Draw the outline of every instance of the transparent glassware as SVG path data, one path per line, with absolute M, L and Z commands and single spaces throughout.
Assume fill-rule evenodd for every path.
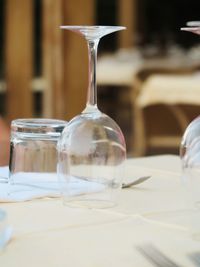
M 190 158 L 192 157 L 191 152 L 194 153 L 194 151 L 198 152 L 198 150 L 196 150 L 196 146 L 197 146 L 196 142 L 198 143 L 196 139 L 200 138 L 200 116 L 199 116 L 193 120 L 187 127 L 183 135 L 180 146 L 180 156 L 182 163 L 182 167 L 183 169 L 189 167 L 192 163 L 193 160 Z
M 190 215 L 190 231 L 193 239 L 200 241 L 200 116 L 196 117 L 188 126 L 185 131 L 182 138 L 180 146 L 180 156 L 182 164 L 182 180 L 185 188 L 186 194 L 186 201 L 190 204 L 192 213 Z M 191 32 L 200 35 L 200 21 L 188 21 L 186 27 L 181 28 L 181 30 Z
M 200 116 L 199 116 L 193 120 L 188 126 L 185 131 L 182 138 L 180 146 L 180 157 L 182 162 L 182 166 L 184 174 L 187 173 L 186 178 L 187 176 L 191 178 L 194 175 L 191 173 L 195 172 L 196 173 L 200 167 L 200 150 L 199 152 L 200 144 Z M 189 21 L 186 23 L 187 27 L 182 27 L 181 30 L 191 32 L 200 35 L 200 21 Z
M 38 186 L 45 189 L 47 187 L 57 188 L 58 183 L 57 174 L 57 142 L 63 130 L 67 124 L 67 121 L 52 119 L 35 118 L 33 119 L 29 118 L 27 119 L 16 119 L 11 122 L 10 150 L 9 175 L 10 193 L 14 193 L 16 189 L 13 185 L 24 185 L 32 187 L 33 189 Z
M 199 212 L 200 204 L 200 116 L 199 116 L 193 120 L 188 126 L 185 131 L 182 138 L 180 146 L 180 155 L 182 166 L 182 178 L 183 184 L 187 193 L 186 196 L 187 196 L 187 200 L 190 204 L 192 208 L 193 208 Z M 199 230 L 200 232 L 200 228 L 199 226 Z
M 187 230 L 189 237 L 198 241 L 200 241 L 200 211 L 199 207 L 200 195 L 200 116 L 198 116 L 186 128 L 181 141 L 180 148 L 180 157 L 182 165 L 182 173 L 180 173 L 180 184 L 179 193 L 179 197 L 182 201 L 183 208 L 148 214 L 147 218 L 160 223 L 160 222 L 178 227 L 183 227 L 183 229 Z M 188 27 L 181 28 L 181 30 L 190 31 L 199 34 L 200 26 L 199 22 L 191 22 L 187 24 Z M 174 203 L 174 207 L 177 205 Z
M 58 174 L 61 181 L 64 203 L 76 207 L 105 208 L 114 206 L 117 202 L 122 182 L 124 165 L 126 157 L 126 146 L 123 134 L 116 122 L 98 109 L 97 104 L 96 66 L 97 60 L 97 49 L 100 38 L 110 33 L 125 29 L 124 27 L 110 26 L 61 26 L 61 29 L 70 30 L 83 36 L 86 40 L 88 45 L 89 65 L 89 80 L 86 106 L 82 113 L 71 120 L 64 130 L 58 143 Z
M 181 30 L 190 32 L 194 33 L 198 35 L 200 35 L 200 21 L 188 21 L 186 25 L 188 26 L 186 27 L 182 27 Z

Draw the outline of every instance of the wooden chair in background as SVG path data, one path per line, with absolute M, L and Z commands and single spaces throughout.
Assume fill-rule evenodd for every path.
M 141 69 L 135 77 L 134 88 L 132 91 L 133 121 L 133 146 L 132 150 L 134 155 L 139 156 L 144 156 L 151 150 L 162 149 L 166 151 L 173 148 L 176 154 L 178 151 L 182 135 L 189 122 L 200 112 L 200 103 L 197 98 L 191 99 L 186 95 L 183 100 L 181 97 L 181 85 L 179 78 L 188 77 L 187 81 L 190 81 L 190 75 L 196 72 L 197 68 L 177 68 L 153 68 Z M 173 100 L 171 95 L 168 94 L 164 95 L 162 99 L 156 99 L 152 102 L 152 96 L 148 96 L 148 92 L 146 92 L 147 99 L 142 104 L 141 100 L 142 94 L 144 95 L 146 88 L 151 85 L 154 78 L 162 81 L 161 84 L 156 84 L 158 90 L 162 90 L 162 82 L 164 82 L 165 88 L 168 81 L 172 78 L 179 83 L 174 85 L 176 91 L 177 84 L 179 86 L 177 94 L 180 94 L 180 97 L 177 97 Z M 194 83 L 191 79 L 191 87 L 198 91 L 198 80 Z M 188 90 L 188 96 L 193 93 Z M 169 92 L 174 89 L 173 88 L 169 88 Z

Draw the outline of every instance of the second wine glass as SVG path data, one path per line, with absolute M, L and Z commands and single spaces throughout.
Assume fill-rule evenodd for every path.
M 62 192 L 64 199 L 64 203 L 69 205 L 78 207 L 83 206 L 94 208 L 103 208 L 110 207 L 116 204 L 121 186 L 122 182 L 124 165 L 126 157 L 126 147 L 123 134 L 118 125 L 111 118 L 100 111 L 97 106 L 96 70 L 97 54 L 97 49 L 100 38 L 105 35 L 113 32 L 125 29 L 124 27 L 110 26 L 61 26 L 61 28 L 73 31 L 82 35 L 86 40 L 88 45 L 89 63 L 89 81 L 86 107 L 81 114 L 72 119 L 64 130 L 59 142 L 58 147 L 59 162 L 58 163 L 58 172 L 62 186 Z M 80 88 L 82 91 L 84 88 Z
M 182 178 L 186 191 L 186 195 L 185 199 L 190 203 L 191 207 L 191 211 L 190 218 L 191 222 L 190 229 L 193 239 L 200 241 L 200 116 L 196 117 L 188 126 L 185 131 L 181 142 L 180 149 L 180 156 L 182 163 Z M 191 32 L 200 35 L 200 21 L 192 21 L 187 23 L 187 27 L 180 28 L 181 30 Z

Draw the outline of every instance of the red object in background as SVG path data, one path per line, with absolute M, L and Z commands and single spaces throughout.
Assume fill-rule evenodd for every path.
M 10 145 L 10 130 L 8 126 L 4 120 L 0 117 L 0 166 L 3 166 L 8 165 L 9 161 Z

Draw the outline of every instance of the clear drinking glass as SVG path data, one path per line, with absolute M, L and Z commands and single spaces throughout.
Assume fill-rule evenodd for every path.
M 57 142 L 64 128 L 67 124 L 66 121 L 51 119 L 19 119 L 11 121 L 10 157 L 9 170 L 9 181 L 11 185 L 20 184 L 18 185 L 37 186 L 45 188 L 43 189 L 53 186 L 58 183 L 57 174 Z M 11 191 L 12 193 L 12 186 Z
M 96 71 L 97 49 L 100 38 L 110 33 L 125 29 L 124 27 L 106 26 L 61 26 L 61 29 L 70 30 L 82 35 L 86 40 L 88 45 L 89 63 L 89 81 L 86 107 L 81 114 L 72 119 L 64 130 L 58 144 L 58 171 L 60 179 L 62 182 L 62 190 L 64 201 L 67 205 L 79 207 L 82 206 L 94 208 L 101 208 L 110 207 L 116 204 L 121 186 L 123 175 L 123 169 L 126 156 L 126 147 L 124 137 L 119 127 L 111 118 L 100 111 L 97 106 Z

